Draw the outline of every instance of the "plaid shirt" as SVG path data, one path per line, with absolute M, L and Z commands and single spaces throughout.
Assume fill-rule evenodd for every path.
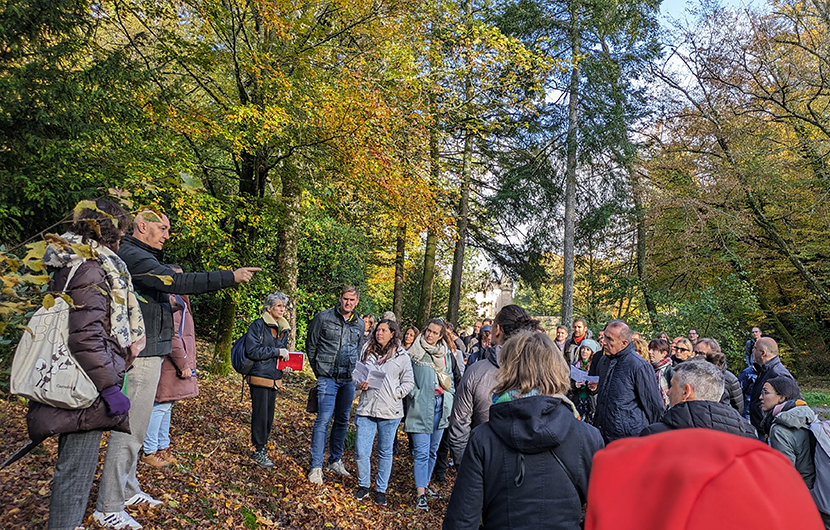
M 669 398 L 668 394 L 669 386 L 669 381 L 667 373 L 672 364 L 670 357 L 667 357 L 652 366 L 655 368 L 655 374 L 665 408 L 669 408 Z

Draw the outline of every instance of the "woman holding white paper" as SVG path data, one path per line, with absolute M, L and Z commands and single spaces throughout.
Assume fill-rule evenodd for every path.
M 353 383 L 361 392 L 356 412 L 356 460 L 358 475 L 358 488 L 354 497 L 360 500 L 365 499 L 370 494 L 371 472 L 370 460 L 376 432 L 378 436 L 378 470 L 376 480 L 375 502 L 380 505 L 387 505 L 386 492 L 391 471 L 393 455 L 393 444 L 399 424 L 403 416 L 403 399 L 415 385 L 410 359 L 401 345 L 401 332 L 397 322 L 383 318 L 376 326 L 361 355 L 360 361 L 352 375 Z M 380 372 L 385 375 L 381 384 L 370 384 L 369 380 L 377 381 Z

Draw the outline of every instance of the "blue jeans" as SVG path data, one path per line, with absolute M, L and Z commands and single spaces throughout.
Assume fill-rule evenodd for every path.
M 376 431 L 378 435 L 378 471 L 376 479 L 376 491 L 385 493 L 387 489 L 393 461 L 393 444 L 401 418 L 389 419 L 383 419 L 365 416 L 357 416 L 355 420 L 356 428 L 356 460 L 358 476 L 358 485 L 369 489 L 371 481 L 371 468 L 370 459 Z
M 330 422 L 334 418 L 330 439 L 330 453 L 329 464 L 341 460 L 352 404 L 354 399 L 355 389 L 351 379 L 338 380 L 320 376 L 317 380 L 318 396 L 318 412 L 313 428 L 311 444 L 311 468 L 322 468 L 324 457 L 328 426 Z
M 159 450 L 163 450 L 169 448 L 170 444 L 169 434 L 172 408 L 174 403 L 172 400 L 167 402 L 154 402 L 150 420 L 143 444 L 143 450 L 145 455 L 151 454 Z
M 428 486 L 437 457 L 437 453 L 442 437 L 444 429 L 438 429 L 443 410 L 443 396 L 436 396 L 435 403 L 433 432 L 431 434 L 417 433 L 412 433 L 412 439 L 414 447 L 414 472 L 416 487 L 421 487 L 426 488 Z

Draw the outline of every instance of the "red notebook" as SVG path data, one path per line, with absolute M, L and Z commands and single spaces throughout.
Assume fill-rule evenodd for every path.
M 295 371 L 300 371 L 303 369 L 304 359 L 304 353 L 300 352 L 289 352 L 289 360 L 287 361 L 279 360 L 278 363 L 277 369 L 283 370 L 288 367 Z

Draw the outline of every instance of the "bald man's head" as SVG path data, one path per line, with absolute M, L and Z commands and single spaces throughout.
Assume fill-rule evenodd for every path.
M 762 337 L 757 340 L 753 349 L 753 355 L 755 360 L 758 364 L 762 365 L 778 356 L 779 355 L 778 346 L 775 340 L 769 337 Z
M 166 215 L 150 210 L 144 210 L 135 216 L 133 237 L 153 248 L 161 250 L 169 236 L 170 222 Z

